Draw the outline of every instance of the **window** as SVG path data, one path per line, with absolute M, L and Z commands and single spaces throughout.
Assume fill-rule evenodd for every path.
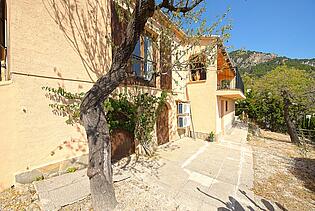
M 190 114 L 190 105 L 189 103 L 185 103 L 179 102 L 178 105 L 178 113 L 179 115 L 183 115 Z
M 225 109 L 226 107 L 225 111 L 228 111 L 228 101 L 225 101 Z
M 206 56 L 205 56 L 201 54 L 197 54 L 199 55 L 195 55 L 190 58 L 190 65 L 189 65 L 191 76 L 191 81 L 195 81 L 206 80 Z
M 181 128 L 189 127 L 191 124 L 190 116 L 179 116 L 178 119 L 178 127 Z
M 154 61 L 154 54 L 153 39 L 148 35 L 141 35 L 135 47 L 132 57 L 132 67 L 134 74 L 138 77 L 140 77 L 148 81 L 150 81 L 152 78 L 155 71 L 156 64 Z
M 177 110 L 178 118 L 178 128 L 185 128 L 190 126 L 191 125 L 190 112 L 190 104 L 186 102 L 178 102 L 178 112 Z
M 145 36 L 144 39 L 144 57 L 145 61 L 144 70 L 144 77 L 146 80 L 150 80 L 151 79 L 154 72 L 153 63 L 153 42 L 151 37 L 147 36 Z
M 7 23 L 6 4 L 5 0 L 0 0 L 0 81 L 8 80 L 9 78 L 9 76 L 7 70 Z
M 135 47 L 133 54 L 133 59 L 132 63 L 134 72 L 136 76 L 141 76 L 141 52 L 140 41 L 139 39 Z

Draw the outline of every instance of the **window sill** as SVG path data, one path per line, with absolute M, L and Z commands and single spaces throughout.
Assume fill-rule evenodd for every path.
M 204 83 L 207 81 L 205 80 L 200 80 L 198 81 L 189 81 L 188 84 L 193 84 Z
M 12 80 L 7 80 L 9 81 L 0 81 L 0 86 L 6 86 L 12 84 Z

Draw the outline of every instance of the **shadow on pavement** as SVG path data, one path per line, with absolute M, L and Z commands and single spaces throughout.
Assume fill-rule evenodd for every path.
M 245 211 L 245 208 L 243 206 L 238 200 L 231 196 L 228 197 L 229 201 L 225 202 L 222 200 L 207 193 L 203 191 L 199 188 L 197 186 L 197 190 L 203 194 L 222 203 L 223 206 L 224 204 L 224 207 L 218 207 L 217 210 L 220 211 Z M 246 206 L 247 209 L 246 210 L 255 211 L 253 210 L 269 211 L 273 211 L 278 210 L 278 208 L 283 211 L 287 211 L 287 209 L 285 208 L 280 204 L 276 202 L 275 203 L 277 207 L 275 207 L 268 201 L 264 199 L 261 199 L 261 203 L 265 206 L 263 207 L 261 206 L 257 203 L 253 199 L 249 197 L 245 191 L 239 189 L 240 193 L 241 193 L 255 206 L 253 207 L 249 205 Z

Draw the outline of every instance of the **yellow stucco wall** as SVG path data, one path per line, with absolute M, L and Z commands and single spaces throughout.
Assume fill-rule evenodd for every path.
M 188 86 L 188 92 L 189 100 L 191 105 L 193 126 L 195 128 L 192 128 L 195 132 L 209 134 L 211 131 L 215 132 L 216 128 L 216 96 L 217 72 L 216 61 L 214 61 L 207 67 L 207 76 L 205 81 L 198 81 L 194 82 L 194 81 L 188 83 L 187 88 Z M 197 47 L 192 50 L 192 54 L 198 53 L 201 49 L 210 44 L 205 42 L 203 46 Z M 212 54 L 216 54 L 216 48 L 214 48 Z M 212 58 L 212 55 L 209 55 L 209 58 Z
M 227 131 L 231 128 L 235 118 L 235 100 L 218 96 L 217 89 L 217 64 L 216 57 L 212 55 L 216 53 L 216 48 L 214 48 L 213 53 L 208 57 L 213 59 L 213 62 L 210 62 L 207 72 L 207 80 L 203 81 L 189 82 L 187 86 L 188 90 L 189 100 L 191 105 L 193 126 L 194 131 L 203 135 L 199 137 L 206 137 L 202 134 L 208 134 L 213 131 L 219 139 L 223 131 Z M 203 41 L 204 46 L 197 47 L 192 50 L 191 54 L 197 53 L 207 45 L 210 43 Z M 221 103 L 223 99 L 224 103 L 223 117 L 221 119 Z M 225 110 L 225 101 L 228 101 L 228 111 Z
M 87 91 L 92 84 L 88 83 L 82 83 L 12 74 L 11 80 L 12 84 L 4 85 L 0 81 L 0 147 L 1 151 L 0 156 L 1 161 L 0 168 L 0 189 L 7 187 L 13 184 L 14 180 L 14 174 L 18 172 L 44 165 L 68 158 L 80 155 L 86 150 L 85 134 L 83 129 L 79 127 L 66 125 L 65 118 L 53 114 L 51 109 L 48 105 L 53 102 L 45 96 L 46 92 L 41 89 L 42 86 L 46 86 L 55 87 L 62 86 L 70 91 Z M 71 47 L 61 31 L 49 15 L 41 0 L 22 0 L 20 1 L 7 1 L 8 10 L 9 46 L 8 59 L 10 73 L 14 72 L 61 78 L 90 80 L 83 67 L 80 59 Z M 76 140 L 71 144 L 73 148 L 65 147 L 61 150 L 55 149 L 65 141 L 71 140 Z M 83 145 L 82 150 L 76 150 L 78 143 Z M 50 154 L 54 149 L 55 153 L 52 157 Z

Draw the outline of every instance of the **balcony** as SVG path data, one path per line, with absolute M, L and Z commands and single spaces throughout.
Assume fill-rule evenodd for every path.
M 244 92 L 244 85 L 241 77 L 236 67 L 235 70 L 234 74 L 227 74 L 227 72 L 224 73 L 220 72 L 218 73 L 217 78 L 217 95 L 229 98 L 236 99 L 245 99 Z
M 127 80 L 123 81 L 125 85 L 135 85 L 152 87 L 156 87 L 156 77 L 157 63 L 143 58 L 135 55 L 132 55 L 132 56 L 129 67 L 129 71 L 130 75 Z

